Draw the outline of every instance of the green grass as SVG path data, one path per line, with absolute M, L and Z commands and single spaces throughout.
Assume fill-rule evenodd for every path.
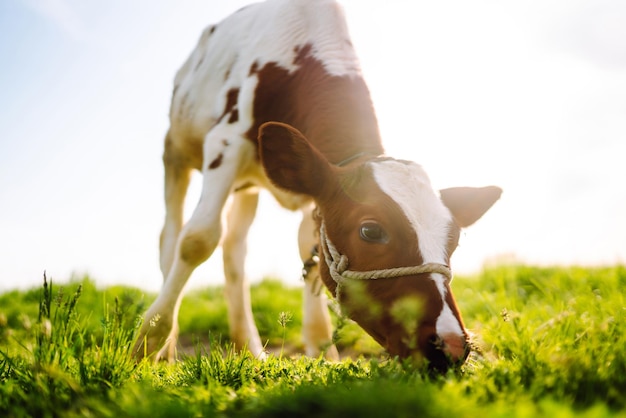
M 452 284 L 467 326 L 474 332 L 476 349 L 462 370 L 435 377 L 406 363 L 388 357 L 354 324 L 336 317 L 339 350 L 352 356 L 336 363 L 291 354 L 302 349 L 299 339 L 301 322 L 300 289 L 288 288 L 277 281 L 266 281 L 252 288 L 253 307 L 260 333 L 275 354 L 264 362 L 230 349 L 224 301 L 221 288 L 207 288 L 188 294 L 181 308 L 181 340 L 191 347 L 177 364 L 133 363 L 128 356 L 139 316 L 155 297 L 135 289 L 120 287 L 97 289 L 89 278 L 60 287 L 47 281 L 43 287 L 25 292 L 10 292 L 0 295 L 0 416 L 81 416 L 126 417 L 206 416 L 265 417 L 299 416 L 498 417 L 626 417 L 626 267 L 618 266 L 603 268 L 544 268 L 513 266 L 488 269 L 475 277 L 458 277 Z

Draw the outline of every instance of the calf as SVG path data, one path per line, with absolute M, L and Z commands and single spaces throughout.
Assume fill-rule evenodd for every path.
M 257 356 L 264 356 L 264 348 L 252 316 L 248 284 L 244 272 L 247 233 L 255 215 L 260 187 L 269 190 L 283 207 L 302 211 L 303 218 L 299 232 L 299 248 L 303 261 L 310 259 L 311 249 L 319 244 L 322 262 L 311 267 L 304 288 L 303 338 L 307 356 L 318 356 L 323 350 L 328 357 L 336 358 L 325 293 L 317 291 L 319 277 L 346 313 L 394 356 L 427 358 L 432 367 L 442 370 L 467 358 L 467 335 L 450 288 L 449 259 L 458 242 L 459 228 L 472 224 L 501 196 L 498 187 L 448 189 L 435 193 L 424 170 L 416 163 L 385 157 L 374 110 L 340 7 L 334 0 L 270 0 L 244 8 L 204 31 L 195 49 L 176 76 L 164 152 L 166 217 L 160 240 L 160 265 L 165 280 L 160 294 L 148 310 L 135 347 L 137 357 L 155 353 L 157 358 L 174 356 L 181 292 L 192 271 L 212 254 L 218 244 L 222 243 L 231 339 L 239 347 L 245 347 Z M 189 221 L 183 225 L 183 204 L 193 168 L 203 172 L 202 196 Z

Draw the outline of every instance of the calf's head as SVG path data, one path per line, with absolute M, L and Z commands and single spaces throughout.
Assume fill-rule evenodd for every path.
M 285 124 L 267 123 L 261 127 L 259 135 L 260 156 L 268 177 L 278 186 L 293 192 L 312 196 L 318 207 L 322 253 L 320 271 L 324 283 L 338 299 L 343 311 L 393 355 L 428 360 L 431 368 L 444 371 L 451 365 L 461 364 L 468 355 L 468 337 L 450 287 L 449 260 L 458 243 L 460 228 L 473 224 L 499 197 L 502 191 L 496 187 L 447 189 L 435 194 L 424 171 L 415 163 L 387 158 L 362 159 L 342 167 L 332 165 L 295 129 Z M 414 267 L 399 271 L 398 267 Z

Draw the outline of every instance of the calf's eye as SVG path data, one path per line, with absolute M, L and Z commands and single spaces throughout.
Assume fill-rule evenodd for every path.
M 372 221 L 366 221 L 361 224 L 360 229 L 360 237 L 364 240 L 369 242 L 378 243 L 388 243 L 389 239 L 387 234 L 380 224 Z

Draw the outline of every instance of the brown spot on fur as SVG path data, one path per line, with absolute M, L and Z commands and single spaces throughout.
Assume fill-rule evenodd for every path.
M 238 88 L 232 88 L 227 91 L 226 97 L 226 104 L 224 110 L 222 114 L 218 120 L 218 123 L 228 114 L 232 113 L 236 106 L 238 101 L 238 97 L 240 89 Z
M 239 116 L 238 109 L 233 109 L 228 120 L 228 123 L 231 124 L 236 122 L 239 120 Z
M 258 72 L 259 68 L 259 65 L 257 61 L 256 61 L 251 65 L 248 76 L 251 76 Z
M 311 56 L 312 45 L 308 44 L 307 44 L 302 47 L 297 45 L 294 49 L 295 55 L 293 62 L 294 65 L 299 65 L 304 64 L 307 57 Z
M 321 62 L 312 55 L 312 46 L 308 44 L 294 48 L 293 63 L 299 66 L 298 70 L 290 71 L 273 62 L 269 62 L 259 69 L 254 63 L 250 71 L 258 76 L 258 83 L 254 94 L 253 111 L 253 122 L 246 134 L 247 138 L 256 143 L 259 127 L 265 122 L 276 121 L 288 124 L 296 128 L 331 162 L 336 163 L 360 152 L 375 155 L 383 153 L 376 117 L 368 89 L 362 77 L 348 76 L 334 76 L 328 73 Z
M 211 170 L 218 168 L 220 166 L 221 166 L 223 159 L 223 153 L 221 153 L 209 164 L 208 169 Z

